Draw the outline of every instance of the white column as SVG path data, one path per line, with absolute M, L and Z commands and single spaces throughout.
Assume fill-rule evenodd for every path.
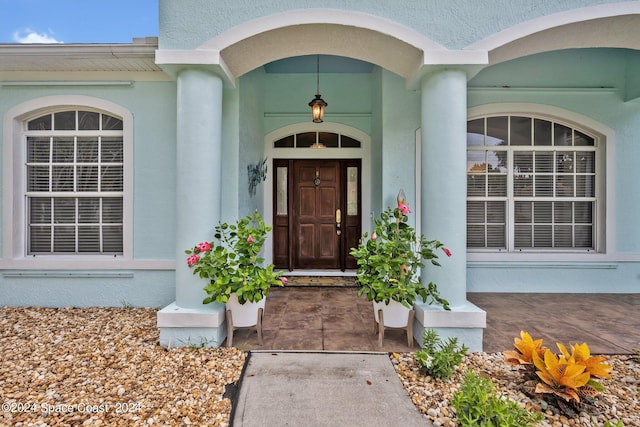
M 466 72 L 459 70 L 439 70 L 431 73 L 423 77 L 421 84 L 422 115 L 421 119 L 422 131 L 421 225 L 423 234 L 429 239 L 437 239 L 452 251 L 452 256 L 448 257 L 441 251 L 437 252 L 442 267 L 427 266 L 422 275 L 423 281 L 436 283 L 442 297 L 448 300 L 452 308 L 466 303 L 466 130 L 467 108 L 466 100 L 467 84 Z
M 180 72 L 177 77 L 177 97 L 176 210 L 176 306 L 183 308 L 203 308 L 202 300 L 207 296 L 203 289 L 206 284 L 204 280 L 193 275 L 186 262 L 185 250 L 202 241 L 212 239 L 214 226 L 219 222 L 221 211 L 221 142 L 223 85 L 222 79 L 213 73 L 197 69 L 187 69 Z

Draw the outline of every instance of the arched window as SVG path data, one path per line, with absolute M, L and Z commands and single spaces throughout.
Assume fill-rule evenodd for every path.
M 360 148 L 361 142 L 348 136 L 337 133 L 312 131 L 313 132 L 305 132 L 289 135 L 274 141 L 274 148 Z
M 598 251 L 598 239 L 605 220 L 599 216 L 598 204 L 604 203 L 603 188 L 604 176 L 597 173 L 604 163 L 600 138 L 587 130 L 546 118 L 522 115 L 500 115 L 475 118 L 469 121 L 467 127 L 467 244 L 469 249 L 515 252 L 542 250 L 581 251 Z
M 68 109 L 40 115 L 27 120 L 24 133 L 26 166 L 25 196 L 26 232 L 26 255 L 55 254 L 108 254 L 119 255 L 123 253 L 123 210 L 124 152 L 122 119 L 107 113 L 85 109 Z

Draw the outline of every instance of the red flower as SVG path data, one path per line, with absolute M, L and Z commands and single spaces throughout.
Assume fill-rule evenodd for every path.
M 451 251 L 448 248 L 444 247 L 442 248 L 445 254 L 449 257 L 453 256 L 452 255 Z
M 197 263 L 200 259 L 200 257 L 196 254 L 192 254 L 194 255 L 189 256 L 187 260 L 187 264 L 190 266 L 191 266 Z
M 407 215 L 407 214 L 411 213 L 409 206 L 403 203 L 399 203 L 398 205 L 398 209 L 400 210 L 403 215 Z
M 281 279 L 280 279 L 283 284 L 286 285 L 288 283 L 288 279 L 285 277 L 281 277 Z
M 251 244 L 252 243 L 254 243 L 254 239 L 250 234 L 247 239 L 247 242 Z
M 371 238 L 371 240 L 375 241 L 377 239 L 377 235 L 374 231 L 374 233 L 372 233 Z
M 197 245 L 196 248 L 198 252 L 205 252 L 211 250 L 211 246 L 209 242 L 202 242 Z

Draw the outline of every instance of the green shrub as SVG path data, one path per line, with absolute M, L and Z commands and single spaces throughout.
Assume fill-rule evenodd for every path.
M 488 379 L 479 376 L 472 371 L 466 371 L 459 393 L 455 393 L 451 403 L 456 410 L 458 421 L 462 427 L 529 427 L 537 425 L 544 418 L 543 414 L 529 412 L 528 410 L 519 406 L 515 401 L 502 397 L 496 393 L 492 382 Z
M 425 329 L 423 332 L 423 348 L 415 352 L 415 357 L 421 367 L 427 374 L 440 379 L 445 379 L 451 377 L 455 371 L 457 366 L 461 363 L 468 349 L 464 344 L 458 348 L 457 338 L 451 337 L 443 344 L 437 333 L 431 329 Z
M 259 301 L 266 297 L 271 286 L 283 286 L 286 281 L 281 272 L 276 271 L 273 264 L 263 265 L 265 260 L 259 256 L 263 246 L 272 227 L 265 224 L 260 214 L 257 210 L 253 215 L 249 215 L 239 220 L 235 224 L 220 223 L 214 229 L 215 242 L 203 241 L 191 249 L 186 250 L 188 267 L 193 268 L 193 273 L 201 278 L 206 279 L 209 283 L 204 289 L 208 296 L 203 300 L 203 304 L 215 302 L 222 304 L 227 303 L 231 294 L 235 293 L 241 305 L 248 301 L 254 303 Z

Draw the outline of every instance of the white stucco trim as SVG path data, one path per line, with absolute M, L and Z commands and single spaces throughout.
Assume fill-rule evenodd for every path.
M 219 50 L 211 49 L 196 49 L 194 50 L 156 50 L 155 62 L 160 65 L 169 64 L 190 64 L 215 65 L 220 63 L 220 54 Z
M 168 73 L 175 79 L 180 70 L 186 66 L 191 66 L 196 65 L 208 68 L 216 74 L 225 79 L 228 84 L 235 85 L 235 78 L 222 58 L 219 50 L 211 49 L 195 49 L 193 50 L 156 50 L 155 55 L 155 63 L 163 68 L 164 71 Z
M 38 277 L 54 277 L 49 273 L 24 273 L 24 271 L 34 271 L 41 272 L 44 270 L 49 271 L 54 270 L 77 271 L 100 270 L 104 271 L 121 270 L 141 271 L 145 270 L 166 271 L 175 271 L 176 265 L 175 260 L 126 260 L 121 257 L 112 257 L 109 259 L 100 258 L 95 256 L 78 256 L 78 258 L 49 256 L 49 258 L 41 257 L 36 261 L 26 258 L 18 259 L 0 260 L 0 270 L 5 271 L 17 270 L 22 273 L 16 273 L 11 277 L 21 277 L 39 275 Z
M 390 36 L 422 50 L 447 50 L 444 46 L 427 38 L 423 35 L 412 29 L 385 18 L 361 12 L 335 9 L 299 9 L 262 17 L 243 23 L 202 44 L 198 49 L 214 49 L 221 50 L 238 42 L 254 36 L 258 34 L 285 27 L 312 24 L 333 24 L 370 29 Z
M 486 50 L 476 49 L 474 50 L 443 50 L 433 51 L 425 50 L 422 65 L 485 65 L 489 63 L 488 53 Z
M 482 50 L 491 52 L 511 43 L 532 35 L 571 24 L 577 24 L 597 19 L 630 16 L 640 14 L 640 1 L 631 1 L 627 2 L 603 4 L 594 6 L 574 9 L 544 16 L 521 23 L 493 34 L 475 43 L 469 45 L 463 50 Z M 614 29 L 603 37 L 597 36 L 604 46 L 618 46 L 618 39 L 629 39 L 628 43 L 637 43 L 637 39 L 630 38 L 624 29 L 619 29 L 623 34 L 617 34 Z M 546 40 L 539 50 L 548 51 L 566 48 L 567 38 L 555 36 Z M 585 34 L 577 37 L 584 40 L 594 37 L 594 27 L 584 27 Z M 521 53 L 514 52 L 500 55 L 502 60 L 524 55 L 530 53 Z M 573 27 L 571 36 L 575 38 L 577 29 Z
M 415 30 L 388 19 L 362 12 L 332 9 L 300 9 L 261 17 L 236 26 L 198 46 L 195 51 L 207 51 L 218 52 L 227 65 L 228 76 L 231 80 L 269 62 L 288 57 L 316 54 L 323 54 L 349 57 L 372 63 L 395 73 L 407 79 L 413 78 L 424 65 L 463 64 L 488 64 L 488 52 L 480 50 L 450 50 Z M 162 64 L 171 61 L 181 61 L 176 50 L 165 54 L 157 54 L 157 63 Z M 316 37 L 318 32 L 326 33 L 326 37 Z
M 308 122 L 289 125 L 275 130 L 267 134 L 264 139 L 265 155 L 269 162 L 275 158 L 282 159 L 361 159 L 361 209 L 362 231 L 369 230 L 371 226 L 371 136 L 355 128 L 343 124 L 324 121 L 319 124 Z M 333 132 L 351 137 L 361 142 L 361 148 L 327 148 L 323 149 L 301 148 L 273 148 L 273 142 L 283 137 L 298 133 L 315 131 L 328 132 Z M 274 171 L 268 174 L 263 187 L 263 218 L 267 224 L 273 224 L 273 181 Z M 270 234 L 264 247 L 264 256 L 266 260 L 273 260 L 273 242 Z M 325 273 L 315 271 L 306 271 L 313 275 Z
M 17 268 L 68 269 L 103 268 L 112 268 L 119 260 L 130 262 L 133 258 L 133 165 L 134 161 L 133 116 L 129 110 L 115 103 L 99 98 L 81 95 L 56 95 L 31 99 L 13 107 L 6 112 L 3 119 L 2 172 L 2 203 L 3 259 L 0 263 L 0 268 Z M 123 256 L 80 256 L 76 257 L 62 256 L 49 256 L 27 257 L 25 253 L 25 234 L 24 195 L 22 191 L 23 180 L 22 175 L 23 155 L 13 149 L 21 143 L 24 121 L 28 118 L 53 109 L 74 108 L 79 107 L 102 110 L 123 118 L 124 163 L 123 168 L 124 187 L 123 192 Z
M 500 114 L 510 115 L 525 114 L 534 114 L 541 117 L 548 117 L 556 121 L 560 121 L 576 127 L 586 129 L 600 136 L 600 143 L 604 142 L 604 149 L 605 165 L 596 168 L 598 174 L 604 173 L 605 179 L 605 199 L 600 203 L 604 203 L 605 218 L 603 223 L 605 228 L 604 243 L 604 250 L 597 253 L 546 251 L 530 251 L 518 253 L 501 253 L 493 251 L 467 251 L 467 258 L 468 262 L 485 261 L 498 261 L 567 262 L 578 261 L 603 262 L 615 260 L 616 238 L 615 205 L 615 130 L 587 116 L 568 110 L 548 105 L 529 103 L 495 103 L 468 108 L 468 121 L 485 115 Z M 598 239 L 604 237 L 598 234 Z

